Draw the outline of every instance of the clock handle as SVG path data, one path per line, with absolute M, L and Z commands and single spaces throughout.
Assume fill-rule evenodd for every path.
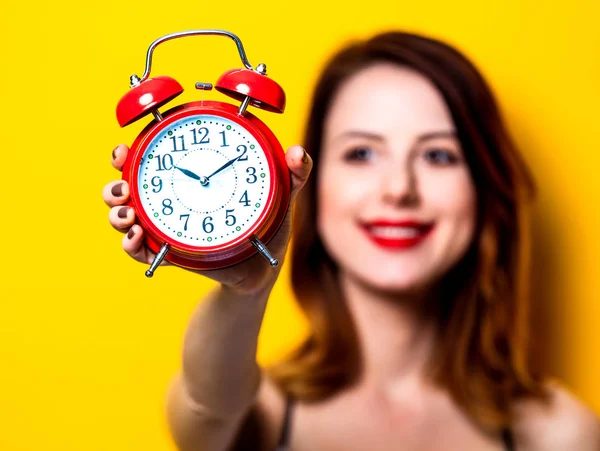
M 156 255 L 150 267 L 145 273 L 146 277 L 151 278 L 157 268 L 164 259 L 169 250 L 170 247 L 168 243 L 165 243 Z
M 191 30 L 173 33 L 160 37 L 153 42 L 148 49 L 146 57 L 146 64 L 144 73 L 141 78 L 141 79 L 136 76 L 131 78 L 131 87 L 137 86 L 148 78 L 150 74 L 152 61 L 152 55 L 155 48 L 162 43 L 174 39 L 183 37 L 199 35 L 215 35 L 229 37 L 235 42 L 242 62 L 247 69 L 253 70 L 253 67 L 247 59 L 242 43 L 238 36 L 225 30 L 213 29 L 203 29 L 199 30 Z
M 274 258 L 264 243 L 254 236 L 250 240 L 259 253 L 269 262 L 270 266 L 275 267 L 279 264 L 278 260 Z

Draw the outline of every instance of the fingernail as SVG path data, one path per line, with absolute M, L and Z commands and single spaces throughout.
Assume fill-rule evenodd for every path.
M 130 207 L 123 207 L 118 210 L 118 217 L 123 219 L 126 218 Z
M 308 159 L 308 155 L 306 151 L 306 150 L 303 149 L 303 155 L 302 160 L 304 164 L 307 164 L 309 160 Z
M 134 227 L 130 228 L 127 234 L 127 238 L 130 239 L 134 236 L 135 233 L 133 228 Z
M 116 150 L 120 147 L 118 146 L 114 148 L 112 152 L 112 157 L 114 161 L 116 158 Z
M 111 194 L 116 197 L 121 197 L 122 195 L 122 187 L 123 183 L 121 183 L 114 185 L 111 189 Z

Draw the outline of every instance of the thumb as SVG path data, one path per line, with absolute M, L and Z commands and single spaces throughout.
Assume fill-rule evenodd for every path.
M 285 155 L 286 160 L 291 176 L 291 203 L 293 203 L 297 194 L 305 184 L 309 176 L 313 166 L 313 162 L 312 159 L 301 145 L 296 145 L 289 148 Z

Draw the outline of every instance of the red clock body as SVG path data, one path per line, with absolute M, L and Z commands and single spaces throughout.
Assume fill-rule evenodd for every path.
M 257 252 L 253 237 L 267 245 L 283 222 L 289 205 L 290 191 L 290 178 L 282 147 L 272 132 L 260 119 L 248 112 L 239 115 L 238 107 L 227 103 L 214 101 L 199 101 L 179 105 L 163 113 L 161 117 L 147 125 L 132 145 L 123 169 L 123 180 L 128 182 L 131 194 L 130 202 L 145 233 L 145 243 L 153 251 L 157 253 L 168 244 L 166 260 L 183 267 L 202 270 L 218 269 L 239 263 Z

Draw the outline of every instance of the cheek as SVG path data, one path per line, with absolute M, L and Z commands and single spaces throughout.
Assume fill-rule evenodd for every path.
M 364 204 L 364 199 L 369 190 L 367 181 L 364 178 L 356 177 L 349 171 L 340 169 L 332 170 L 323 169 L 319 175 L 317 183 L 318 213 L 318 219 L 320 223 L 334 223 L 344 217 L 350 218 L 356 215 L 360 206 Z
M 422 193 L 424 205 L 433 212 L 439 221 L 440 233 L 448 248 L 460 253 L 470 244 L 474 234 L 476 219 L 476 191 L 467 169 L 428 175 L 424 181 Z
M 425 205 L 433 208 L 449 217 L 454 216 L 458 218 L 464 217 L 466 219 L 472 217 L 475 213 L 476 197 L 475 188 L 468 172 L 466 168 L 457 168 L 453 170 L 443 169 L 439 171 L 422 171 L 418 178 L 420 186 L 419 186 L 423 199 Z
M 357 247 L 348 245 L 360 239 L 359 230 L 356 222 L 364 208 L 369 192 L 368 182 L 365 177 L 358 177 L 346 168 L 335 167 L 331 170 L 321 170 L 317 182 L 317 230 L 327 251 L 335 261 L 351 259 L 356 257 Z

